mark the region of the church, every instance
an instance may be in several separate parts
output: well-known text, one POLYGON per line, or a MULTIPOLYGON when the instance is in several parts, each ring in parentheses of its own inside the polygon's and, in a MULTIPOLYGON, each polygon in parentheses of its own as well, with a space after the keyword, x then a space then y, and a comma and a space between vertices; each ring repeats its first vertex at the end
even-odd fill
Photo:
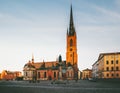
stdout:
POLYGON ((66 60, 62 60, 62 56, 60 55, 59 54, 58 60, 54 61, 42 62, 34 62, 34 57, 32 54, 32 59, 25 64, 23 68, 23 72, 24 80, 33 80, 37 81, 42 80, 67 80, 65 79, 70 80, 77 79, 78 77, 78 62, 77 45, 77 37, 74 25, 73 15, 72 6, 71 4, 70 13, 70 19, 69 28, 67 29, 66 40, 66 60))

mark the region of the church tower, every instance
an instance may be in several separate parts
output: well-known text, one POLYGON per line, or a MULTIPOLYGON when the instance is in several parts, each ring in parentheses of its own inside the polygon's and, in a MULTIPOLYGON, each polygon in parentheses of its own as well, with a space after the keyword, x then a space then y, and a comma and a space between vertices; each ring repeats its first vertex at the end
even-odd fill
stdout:
POLYGON ((67 29, 67 41, 66 54, 66 63, 67 65, 70 64, 73 66, 77 66, 78 65, 77 61, 78 63, 77 54, 77 38, 75 29, 73 19, 72 6, 71 4, 70 17, 69 29, 67 29))

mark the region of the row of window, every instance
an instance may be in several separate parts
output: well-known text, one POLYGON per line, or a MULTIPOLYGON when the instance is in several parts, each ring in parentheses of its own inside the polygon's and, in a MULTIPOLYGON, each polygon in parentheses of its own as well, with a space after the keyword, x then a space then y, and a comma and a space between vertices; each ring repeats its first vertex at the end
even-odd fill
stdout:
MULTIPOLYGON (((114 70, 118 71, 119 69, 118 65, 115 70, 114 67, 111 67, 111 71, 115 71, 114 70)), ((109 71, 110 69, 110 67, 106 67, 106 71, 109 71)))
MULTIPOLYGON (((45 71, 43 74, 44 79, 45 78, 47 78, 47 73, 45 71)), ((55 79, 57 77, 57 73, 55 72, 53 74, 55 75, 53 75, 55 79)), ((38 78, 42 77, 41 76, 41 73, 39 71, 38 73, 38 78)))
MULTIPOLYGON (((110 63, 107 59, 106 64, 110 64, 110 63)), ((111 64, 114 64, 114 62, 115 61, 111 60, 111 64)), ((120 61, 116 60, 116 64, 119 64, 119 62, 120 61)))
POLYGON ((114 73, 111 74, 107 73, 106 76, 108 77, 112 76, 110 77, 115 77, 113 76, 118 77, 119 77, 119 76, 118 72, 117 74, 112 74, 114 73))

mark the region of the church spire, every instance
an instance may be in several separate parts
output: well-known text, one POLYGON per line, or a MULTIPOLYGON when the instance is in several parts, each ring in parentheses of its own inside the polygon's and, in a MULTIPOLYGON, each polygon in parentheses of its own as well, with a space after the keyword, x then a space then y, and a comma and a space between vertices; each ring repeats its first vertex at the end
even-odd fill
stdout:
POLYGON ((69 30, 69 35, 72 36, 75 34, 75 30, 74 25, 73 18, 72 5, 71 3, 70 17, 69 30))
POLYGON ((34 55, 32 53, 32 63, 34 63, 34 55))
POLYGON ((67 32, 67 39, 66 37, 67 41, 67 46, 66 50, 67 48, 66 57, 66 64, 69 64, 70 61, 71 65, 73 65, 77 64, 77 37, 74 25, 73 15, 72 6, 71 4, 70 11, 70 19, 69 28, 67 32))
POLYGON ((67 35, 69 35, 68 28, 67 29, 67 35))

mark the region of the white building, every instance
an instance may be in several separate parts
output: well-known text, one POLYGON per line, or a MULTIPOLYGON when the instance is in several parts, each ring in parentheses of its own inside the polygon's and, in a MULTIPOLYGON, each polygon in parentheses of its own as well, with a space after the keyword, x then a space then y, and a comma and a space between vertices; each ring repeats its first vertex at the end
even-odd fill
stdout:
POLYGON ((92 66, 92 78, 98 78, 98 61, 96 61, 92 66))

